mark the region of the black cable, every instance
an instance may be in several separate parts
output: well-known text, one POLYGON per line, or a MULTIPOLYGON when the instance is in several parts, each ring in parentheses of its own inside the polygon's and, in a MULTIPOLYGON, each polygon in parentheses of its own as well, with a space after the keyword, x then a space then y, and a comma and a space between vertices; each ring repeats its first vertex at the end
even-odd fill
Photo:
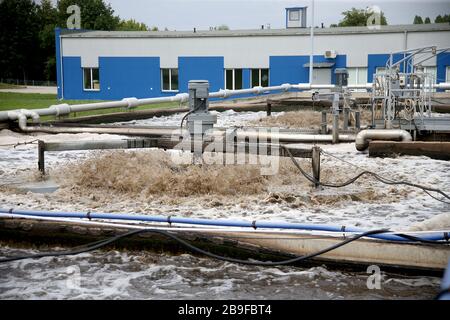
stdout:
POLYGON ((100 248, 124 238, 146 232, 160 234, 170 238, 178 242, 192 251, 205 255, 209 257, 228 262, 250 265, 261 266, 272 266, 285 265, 306 260, 323 254, 336 249, 361 238, 372 235, 389 232, 387 229, 374 230, 365 232, 321 250, 314 253, 285 260, 272 262, 270 261, 253 261, 243 260, 221 256, 201 249, 172 234, 165 231, 154 229, 143 229, 139 230, 134 230, 111 238, 103 241, 97 241, 75 250, 55 252, 49 252, 23 256, 11 257, 0 259, 0 263, 4 263, 14 261, 26 259, 32 259, 53 256, 53 257, 60 256, 74 255, 92 251, 100 248))
MULTIPOLYGON (((338 188, 347 186, 353 183, 363 176, 366 175, 371 175, 377 180, 385 184, 392 185, 405 185, 421 189, 431 196, 428 192, 429 191, 438 193, 444 196, 445 198, 450 199, 450 196, 443 192, 442 190, 421 185, 412 183, 405 181, 396 181, 384 178, 377 174, 373 172, 369 171, 364 171, 360 173, 354 177, 342 183, 325 183, 317 180, 302 169, 287 147, 283 145, 281 145, 286 151, 289 156, 295 165, 304 176, 311 182, 317 185, 328 187, 338 188)), ((435 199, 442 202, 448 203, 437 198, 432 196, 435 199)))

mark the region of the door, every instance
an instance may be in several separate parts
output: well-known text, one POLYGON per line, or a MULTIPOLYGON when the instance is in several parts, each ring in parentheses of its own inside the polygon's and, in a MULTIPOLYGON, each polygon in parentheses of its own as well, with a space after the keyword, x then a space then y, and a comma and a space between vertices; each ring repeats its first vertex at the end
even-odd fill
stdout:
POLYGON ((331 84, 331 68, 315 68, 317 69, 313 69, 313 79, 312 83, 315 84, 331 84))

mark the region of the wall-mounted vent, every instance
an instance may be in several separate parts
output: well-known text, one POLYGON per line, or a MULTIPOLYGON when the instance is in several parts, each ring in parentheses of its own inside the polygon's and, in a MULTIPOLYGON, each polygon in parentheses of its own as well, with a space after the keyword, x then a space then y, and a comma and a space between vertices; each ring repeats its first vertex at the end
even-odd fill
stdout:
POLYGON ((336 51, 332 50, 327 50, 326 52, 325 50, 324 56, 325 58, 332 59, 336 58, 337 54, 336 51))

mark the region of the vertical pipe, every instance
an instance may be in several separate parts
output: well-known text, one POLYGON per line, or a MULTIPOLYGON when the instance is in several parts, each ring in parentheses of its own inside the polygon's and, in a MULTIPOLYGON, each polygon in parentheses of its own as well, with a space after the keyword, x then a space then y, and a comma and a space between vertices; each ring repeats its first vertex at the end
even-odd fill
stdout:
POLYGON ((45 175, 45 159, 44 155, 45 151, 45 142, 41 140, 39 140, 38 143, 38 168, 42 175, 45 175))
POLYGON ((322 115, 321 128, 321 134, 327 134, 327 113, 326 111, 322 111, 322 115))
POLYGON ((311 9, 311 23, 310 34, 311 48, 311 52, 309 62, 310 63, 309 70, 309 83, 312 84, 313 80, 313 64, 314 44, 314 40, 313 42, 314 36, 314 0, 312 0, 311 9))
POLYGON ((320 149, 318 146, 314 146, 312 149, 312 171, 315 182, 314 184, 315 188, 318 188, 320 185, 320 149))

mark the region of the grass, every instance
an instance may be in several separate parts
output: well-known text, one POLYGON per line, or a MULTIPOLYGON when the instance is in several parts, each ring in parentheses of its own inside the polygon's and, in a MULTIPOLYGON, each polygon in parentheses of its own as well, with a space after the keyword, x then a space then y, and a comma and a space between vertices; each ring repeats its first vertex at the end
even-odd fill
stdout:
MULTIPOLYGON (((55 94, 20 93, 0 92, 0 111, 5 111, 23 108, 30 109, 45 108, 57 104, 66 103, 70 105, 73 104, 78 104, 100 102, 100 100, 58 100, 55 94)), ((110 113, 123 112, 127 110, 120 108, 114 108, 112 109, 108 109, 79 112, 75 114, 71 114, 70 117, 75 117, 110 113)), ((175 108, 180 106, 176 103, 158 103, 160 104, 155 104, 140 106, 132 110, 132 111, 159 108, 175 108)), ((50 120, 54 117, 43 117, 43 120, 50 120)))
POLYGON ((18 89, 25 88, 24 86, 14 85, 15 84, 0 83, 0 89, 18 89))

